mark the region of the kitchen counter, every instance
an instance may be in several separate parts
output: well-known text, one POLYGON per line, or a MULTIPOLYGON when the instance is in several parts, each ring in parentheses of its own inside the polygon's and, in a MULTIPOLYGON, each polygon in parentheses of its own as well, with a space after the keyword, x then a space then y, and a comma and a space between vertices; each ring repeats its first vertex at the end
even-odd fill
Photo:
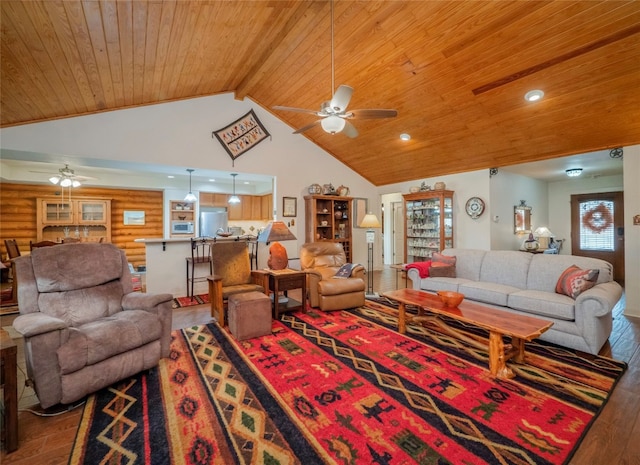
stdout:
MULTIPOLYGON (((187 295, 186 269, 186 258, 191 256, 191 237, 173 237, 171 238, 158 238, 136 239, 135 242, 144 243, 146 250, 146 291, 150 293, 171 293, 175 297, 182 297, 187 295)), ((244 236, 216 237, 211 240, 217 242, 228 242, 241 240, 246 241, 256 241, 256 236, 244 236)), ((196 282, 194 291, 195 295, 208 293, 208 282, 196 282)), ((268 247, 259 247, 259 263, 265 263, 268 258, 268 247)), ((201 270, 202 275, 207 272, 201 270)))

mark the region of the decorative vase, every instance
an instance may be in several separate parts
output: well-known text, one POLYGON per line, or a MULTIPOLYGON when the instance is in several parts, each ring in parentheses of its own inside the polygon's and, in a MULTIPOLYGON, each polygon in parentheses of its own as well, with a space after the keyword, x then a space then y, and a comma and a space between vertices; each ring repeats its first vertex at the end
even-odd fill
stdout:
POLYGON ((322 187, 318 184, 312 184, 308 189, 309 194, 315 195, 317 194, 321 194, 322 192, 322 187))
POLYGON ((349 187, 342 185, 337 188, 337 194, 340 196, 348 196, 350 192, 350 191, 349 187))

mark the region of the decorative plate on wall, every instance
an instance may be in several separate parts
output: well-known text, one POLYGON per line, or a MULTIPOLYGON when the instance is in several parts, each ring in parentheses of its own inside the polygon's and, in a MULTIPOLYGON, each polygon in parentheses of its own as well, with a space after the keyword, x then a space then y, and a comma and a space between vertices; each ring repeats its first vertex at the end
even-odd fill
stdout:
POLYGON ((467 202, 465 208, 468 215, 473 219, 476 219, 483 214, 485 208, 485 204, 483 200, 478 197, 471 197, 467 202))

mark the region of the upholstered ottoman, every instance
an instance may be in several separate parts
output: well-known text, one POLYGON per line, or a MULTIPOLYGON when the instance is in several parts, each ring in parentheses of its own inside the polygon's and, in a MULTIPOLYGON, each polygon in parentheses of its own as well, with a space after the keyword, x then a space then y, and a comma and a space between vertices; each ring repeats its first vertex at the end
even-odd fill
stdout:
POLYGON ((234 337, 239 340, 243 340, 270 334, 272 326, 271 301, 268 296, 263 293, 255 291, 232 294, 228 299, 228 322, 229 328, 234 337))

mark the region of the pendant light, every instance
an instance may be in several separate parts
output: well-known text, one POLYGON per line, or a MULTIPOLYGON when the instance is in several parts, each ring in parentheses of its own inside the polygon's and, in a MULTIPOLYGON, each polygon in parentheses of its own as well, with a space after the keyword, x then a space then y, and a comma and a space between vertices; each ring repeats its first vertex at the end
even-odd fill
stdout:
POLYGON ((184 201, 187 202, 196 202, 197 200, 196 196, 192 193, 192 183, 191 185, 192 177, 192 173, 195 169, 188 169, 185 171, 189 172, 189 193, 185 196, 184 201))
POLYGON ((233 178, 233 192, 232 196, 229 197, 228 202, 231 204, 236 204, 240 203, 240 198, 236 195, 235 184, 235 179, 238 174, 236 173, 230 173, 233 178))

